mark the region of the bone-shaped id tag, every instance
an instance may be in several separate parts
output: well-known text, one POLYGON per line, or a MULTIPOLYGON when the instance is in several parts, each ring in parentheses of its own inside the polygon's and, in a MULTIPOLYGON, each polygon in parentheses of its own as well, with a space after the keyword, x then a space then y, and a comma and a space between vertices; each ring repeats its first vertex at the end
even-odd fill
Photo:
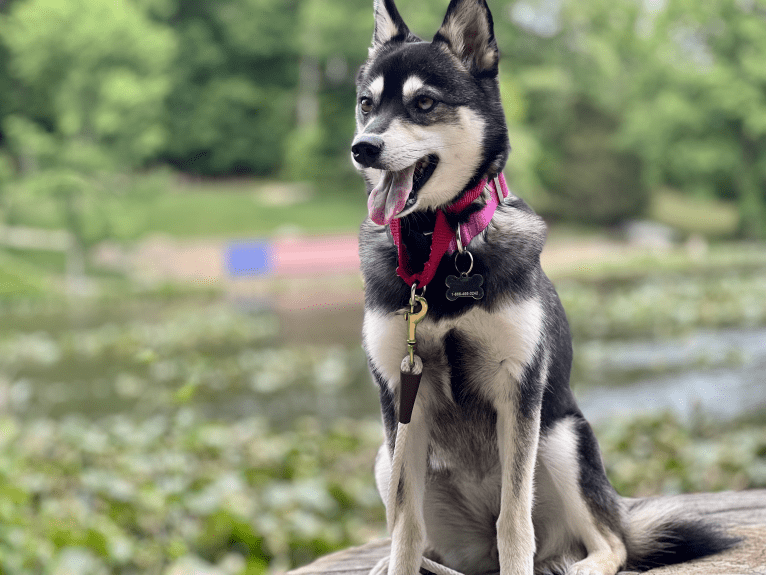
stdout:
POLYGON ((451 301, 466 297, 478 300, 482 299, 484 295, 484 291, 482 287, 485 278, 480 274, 469 275, 473 268, 473 257, 470 251, 465 248, 462 252, 458 251, 455 256, 455 267, 460 276, 449 275, 445 281, 447 287, 446 298, 451 301), (458 258, 462 255, 467 255, 470 259, 468 270, 462 273, 458 267, 458 258))

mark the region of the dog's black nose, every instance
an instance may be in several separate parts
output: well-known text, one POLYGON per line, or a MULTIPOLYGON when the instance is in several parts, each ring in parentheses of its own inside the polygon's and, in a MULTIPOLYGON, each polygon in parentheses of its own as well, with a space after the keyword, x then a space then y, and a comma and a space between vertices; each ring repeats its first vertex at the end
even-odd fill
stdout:
POLYGON ((354 160, 358 163, 365 167, 370 167, 378 160, 383 148, 383 139, 377 136, 362 136, 355 141, 351 148, 354 160))

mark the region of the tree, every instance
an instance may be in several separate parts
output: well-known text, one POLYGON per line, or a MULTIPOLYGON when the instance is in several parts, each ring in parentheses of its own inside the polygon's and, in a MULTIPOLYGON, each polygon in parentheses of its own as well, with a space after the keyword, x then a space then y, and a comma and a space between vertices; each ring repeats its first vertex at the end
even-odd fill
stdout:
POLYGON ((697 3, 686 0, 674 0, 657 16, 652 35, 657 44, 662 68, 652 82, 644 81, 640 95, 626 114, 624 141, 638 151, 651 167, 650 177, 654 184, 667 184, 697 195, 736 199, 740 208, 742 235, 749 237, 766 237, 766 63, 766 3, 762 0, 747 2, 725 0, 697 3))
POLYGON ((294 90, 298 76, 298 50, 294 40, 297 2, 293 0, 223 0, 217 3, 198 0, 177 0, 167 21, 173 23, 180 39, 180 48, 173 67, 173 89, 167 102, 171 138, 165 156, 183 170, 207 174, 250 173, 265 175, 276 172, 282 160, 285 139, 294 124, 294 90))
POLYGON ((64 3, 53 0, 27 0, 14 3, 8 15, 0 19, 0 36, 9 50, 9 71, 19 82, 19 113, 40 125, 64 146, 65 162, 91 162, 80 153, 84 146, 92 156, 109 156, 128 166, 138 166, 158 153, 165 144, 167 134, 163 122, 164 100, 170 88, 168 72, 176 47, 172 32, 149 21, 133 3, 107 0, 72 0, 64 3))
POLYGON ((177 47, 172 31, 149 20, 133 3, 108 0, 19 0, 12 5, 7 15, 0 16, 0 41, 8 50, 8 72, 14 81, 16 101, 14 113, 3 118, 3 131, 8 148, 17 158, 23 181, 14 188, 27 195, 51 198, 59 204, 74 239, 68 259, 72 286, 82 284, 85 244, 98 238, 99 233, 86 225, 100 220, 91 213, 93 195, 110 192, 103 182, 112 171, 125 171, 142 165, 156 156, 166 144, 164 101, 171 87, 168 72, 177 47))
POLYGON ((537 160, 535 171, 544 191, 540 210, 551 217, 597 224, 611 224, 642 214, 649 201, 649 189, 643 176, 643 158, 621 141, 620 136, 625 109, 631 97, 633 78, 651 62, 651 48, 635 33, 642 15, 639 4, 631 1, 590 0, 586 2, 536 3, 521 1, 512 5, 507 13, 495 16, 496 29, 507 64, 512 68, 516 83, 526 102, 526 125, 537 140, 537 160))

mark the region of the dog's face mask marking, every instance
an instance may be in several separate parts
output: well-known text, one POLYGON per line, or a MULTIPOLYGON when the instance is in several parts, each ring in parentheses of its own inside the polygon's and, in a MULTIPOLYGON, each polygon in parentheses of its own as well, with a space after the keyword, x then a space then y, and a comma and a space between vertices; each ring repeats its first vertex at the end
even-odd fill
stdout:
POLYGON ((499 171, 507 156, 507 135, 497 85, 498 52, 492 31, 492 20, 484 2, 452 2, 440 29, 431 43, 425 42, 411 34, 391 0, 377 0, 375 7, 375 28, 369 59, 360 71, 357 84, 356 134, 352 147, 352 162, 365 176, 370 194, 368 204, 371 219, 377 224, 388 224, 393 219, 420 210, 434 209, 453 202, 466 188, 492 169, 499 171))

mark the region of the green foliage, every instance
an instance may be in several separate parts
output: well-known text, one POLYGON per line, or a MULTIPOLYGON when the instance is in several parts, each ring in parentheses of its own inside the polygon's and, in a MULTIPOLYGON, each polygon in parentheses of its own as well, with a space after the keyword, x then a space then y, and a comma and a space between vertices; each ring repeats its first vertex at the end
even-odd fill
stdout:
POLYGON ((619 493, 637 496, 707 491, 737 490, 766 485, 766 427, 755 425, 724 425, 707 420, 702 416, 688 424, 683 424, 670 413, 631 418, 627 421, 614 419, 597 430, 609 478, 619 493))
MULTIPOLYGON (((682 334, 701 327, 720 328, 745 325, 756 326, 766 324, 766 274, 762 263, 755 263, 755 269, 745 268, 739 271, 714 268, 700 274, 677 273, 660 273, 625 279, 617 285, 600 285, 593 277, 582 280, 557 280, 557 286, 575 337, 584 339, 641 337, 654 338, 682 334)), ((640 267, 652 264, 651 258, 640 267)), ((619 265, 625 271, 627 261, 619 265)))
POLYGON ((187 410, 142 421, 117 416, 94 422, 75 417, 24 422, 8 417, 0 419, 0 466, 0 524, 0 569, 7 573, 45 572, 75 555, 82 560, 70 573, 169 573, 169 566, 196 564, 198 573, 262 573, 268 568, 296 566, 330 550, 361 543, 381 530, 382 507, 375 493, 370 468, 381 433, 376 423, 345 421, 323 429, 311 420, 300 422, 288 433, 276 433, 260 419, 243 419, 233 423, 208 421, 187 410))
POLYGON ((175 12, 167 20, 173 22, 180 44, 172 75, 173 89, 169 97, 167 110, 171 136, 166 154, 176 164, 188 171, 215 174, 238 173, 272 174, 281 163, 285 139, 292 128, 295 100, 292 90, 297 83, 297 45, 289 39, 295 36, 296 2, 281 0, 229 0, 224 2, 183 1, 177 3, 175 12))
POLYGON ((11 159, 7 153, 0 151, 0 198, 2 195, 3 186, 12 179, 15 174, 14 165, 11 159))
POLYGON ((643 185, 640 159, 634 154, 618 150, 614 143, 617 128, 615 120, 589 104, 579 104, 568 114, 560 116, 560 121, 568 117, 570 121, 554 132, 554 139, 560 143, 553 149, 560 157, 554 160, 549 152, 542 162, 543 170, 541 176, 550 191, 550 204, 542 206, 544 213, 564 220, 586 222, 604 225, 614 224, 632 216, 643 213, 649 202, 648 189, 643 185))
MULTIPOLYGON (((151 22, 132 2, 115 3, 108 0, 75 0, 63 3, 52 0, 27 0, 15 4, 1 22, 0 37, 9 51, 9 70, 22 83, 23 99, 18 104, 18 113, 50 135, 70 158, 78 158, 80 145, 89 148, 103 147, 116 163, 136 166, 157 155, 164 147, 167 135, 163 123, 163 102, 170 88, 167 75, 176 47, 172 32, 151 22)), ((17 140, 13 128, 8 126, 11 148, 27 163, 37 163, 36 151, 27 149, 25 139, 17 140)))
MULTIPOLYGON (((39 124, 22 115, 13 114, 5 117, 4 128, 6 137, 9 141, 9 148, 19 159, 19 163, 24 173, 32 173, 41 168, 45 169, 58 166, 58 157, 62 154, 61 143, 55 136, 47 131, 39 124)), ((92 147, 90 151, 95 151, 96 162, 102 164, 100 152, 92 147)))
POLYGON ((132 2, 115 3, 109 0, 78 0, 62 3, 51 0, 24 0, 13 4, 8 13, 0 18, 0 41, 8 53, 8 70, 15 80, 16 100, 13 113, 0 117, 4 137, 19 166, 20 180, 14 187, 17 196, 11 200, 11 216, 17 203, 54 201, 67 229, 73 233, 75 243, 70 249, 73 276, 81 276, 84 246, 107 235, 108 227, 93 198, 109 192, 101 187, 104 173, 127 170, 141 166, 158 155, 167 143, 164 103, 171 86, 167 75, 176 49, 176 40, 171 30, 154 23, 132 2))
MULTIPOLYGON (((183 410, 177 414, 136 421, 120 416, 93 422, 75 417, 24 422, 14 417, 0 419, 1 432, 0 513, 0 568, 10 573, 44 572, 56 565, 72 562, 72 573, 169 573, 169 566, 194 565, 198 573, 250 574, 299 566, 329 551, 365 542, 384 533, 383 509, 375 490, 370 466, 382 438, 378 423, 345 420, 325 429, 312 420, 302 420, 288 433, 276 433, 260 419, 244 419, 234 422, 213 422, 183 410)), ((766 486, 766 436, 761 425, 683 425, 670 415, 613 420, 597 429, 609 475, 621 494, 631 496, 766 486)))
MULTIPOLYGON (((300 3, 298 15, 299 20, 297 41, 300 43, 301 53, 326 61, 334 56, 340 55, 361 63, 366 57, 366 48, 371 42, 373 17, 370 3, 365 0, 352 0, 344 2, 329 2, 322 0, 305 0, 300 3)), ((400 2, 402 9, 407 8, 407 2, 400 2)), ((423 2, 417 9, 423 11, 423 2)))
MULTIPOLYGON (((383 508, 373 484, 372 463, 382 438, 376 396, 360 346, 330 344, 302 345, 279 342, 279 319, 269 313, 244 313, 205 295, 115 296, 77 308, 38 300, 0 300, 0 396, 6 400, 6 413, 0 417, 0 572, 56 572, 113 574, 190 572, 232 575, 278 573, 331 551, 367 541, 385 533, 383 508)), ((642 271, 657 270, 645 280, 616 277, 561 281, 559 287, 577 339, 659 337, 699 327, 717 327, 736 317, 738 325, 766 325, 763 251, 714 255, 722 267, 663 278, 661 262, 643 262, 642 271)), ((722 425, 699 417, 684 423, 669 414, 610 419, 596 428, 609 476, 625 496, 766 486, 766 437, 762 420, 722 425)), ((10 261, 0 252, 0 286, 10 261)), ((26 265, 23 280, 33 277, 34 266, 26 265)))
POLYGON ((743 4, 727 0, 719 0, 702 6, 679 0, 668 5, 667 10, 658 15, 650 36, 658 47, 659 58, 654 59, 655 76, 651 84, 644 82, 633 105, 626 113, 624 140, 647 160, 652 183, 666 183, 700 195, 738 199, 743 234, 756 237, 766 233, 766 213, 764 207, 766 179, 766 74, 760 56, 766 48, 766 29, 763 25, 763 2, 743 4))
POLYGON ((325 152, 326 148, 325 144, 328 140, 326 131, 318 123, 292 132, 286 142, 286 151, 285 156, 288 160, 283 171, 285 177, 289 179, 302 180, 300 179, 316 180, 326 173, 329 158, 325 152))
MULTIPOLYGON (((0 36, 0 146, 2 142, 3 131, 2 126, 2 119, 13 111, 14 104, 13 99, 12 82, 8 68, 8 63, 9 57, 7 49, 0 36)), ((2 16, 2 11, 0 11, 0 19, 2 16)))
MULTIPOLYGON (((354 129, 354 72, 365 59, 373 25, 371 0, 126 0, 120 3, 109 0, 12 0, 0 8, 0 145, 12 158, 13 172, 23 178, 37 170, 73 169, 87 179, 102 171, 123 172, 167 162, 183 171, 206 175, 254 174, 320 182, 348 181, 352 173, 347 148, 354 129)), ((686 0, 671 0, 660 5, 608 0, 567 1, 556 5, 524 0, 493 5, 496 34, 501 51, 501 87, 514 151, 506 168, 513 188, 547 216, 605 225, 648 214, 650 190, 670 188, 687 197, 735 201, 738 209, 737 234, 756 238, 766 233, 766 78, 761 58, 766 49, 763 1, 714 0, 703 5, 686 0)), ((399 0, 399 8, 412 30, 428 39, 442 21, 445 0, 399 0)))

